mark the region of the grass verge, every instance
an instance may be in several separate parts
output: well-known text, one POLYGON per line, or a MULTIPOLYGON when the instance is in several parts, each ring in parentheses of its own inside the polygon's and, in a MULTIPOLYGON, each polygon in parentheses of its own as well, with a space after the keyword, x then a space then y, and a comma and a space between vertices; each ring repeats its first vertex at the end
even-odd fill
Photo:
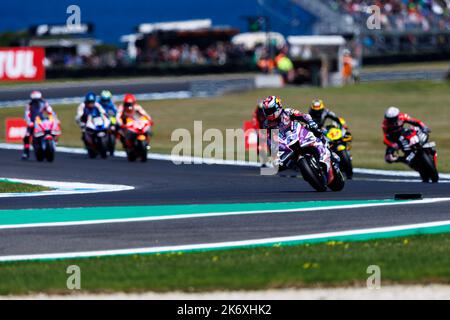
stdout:
POLYGON ((0 180, 0 193, 18 193, 33 192, 46 191, 51 190, 50 188, 42 186, 29 184, 21 183, 14 182, 6 180, 0 180))
MULTIPOLYGON (((193 132, 193 121, 203 120, 203 131, 209 128, 217 128, 223 132, 227 129, 243 128, 243 121, 251 119, 251 115, 258 100, 266 96, 275 94, 281 96, 286 106, 292 106, 304 111, 308 109, 311 100, 317 97, 323 98, 327 106, 346 119, 354 137, 353 150, 354 164, 358 167, 389 169, 407 169, 403 164, 387 165, 384 161, 384 146, 382 142, 381 122, 386 107, 393 105, 427 123, 433 130, 431 138, 437 142, 440 159, 439 171, 450 172, 450 131, 447 126, 450 121, 450 83, 426 81, 365 83, 341 88, 292 87, 273 90, 266 89, 225 95, 220 97, 179 100, 147 101, 142 103, 155 120, 152 152, 169 153, 178 142, 171 142, 171 133, 178 128, 185 128, 193 132)), ((81 146, 80 131, 74 121, 76 105, 54 106, 62 122, 63 135, 60 140, 61 145, 74 146, 81 146)), ((13 108, 11 109, 0 109, 0 123, 7 117, 23 117, 23 108, 13 108)), ((4 132, 0 130, 0 140, 4 140, 4 132)), ((223 143, 224 155, 227 147, 223 143)))
POLYGON ((378 265, 381 269, 381 284, 404 283, 450 283, 450 234, 438 234, 377 240, 362 242, 330 242, 321 244, 279 247, 242 249, 219 251, 128 256, 42 262, 13 262, 0 264, 0 294, 25 294, 35 292, 58 293, 71 293, 66 287, 67 276, 66 270, 69 265, 78 265, 81 270, 81 286, 83 292, 150 291, 164 292, 168 291, 245 290, 292 287, 359 285, 364 286, 368 277, 367 270, 368 265, 378 265))

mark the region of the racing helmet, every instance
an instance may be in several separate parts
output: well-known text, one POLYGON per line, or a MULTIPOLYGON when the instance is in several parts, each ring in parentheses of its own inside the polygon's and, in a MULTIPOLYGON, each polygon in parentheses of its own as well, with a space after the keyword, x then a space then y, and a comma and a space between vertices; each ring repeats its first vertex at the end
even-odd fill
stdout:
POLYGON ((90 92, 88 93, 87 93, 85 97, 85 101, 84 101, 86 106, 92 107, 96 101, 96 97, 95 93, 91 92, 90 92))
POLYGON ((103 102, 110 102, 112 98, 112 93, 108 90, 103 90, 100 95, 100 100, 103 102))
POLYGON ((269 96, 264 100, 263 105, 263 110, 264 114, 268 120, 272 121, 278 119, 281 113, 282 109, 282 104, 280 98, 276 96, 269 96))
POLYGON ((385 118, 388 122, 393 124, 397 123, 399 117, 400 111, 397 107, 390 106, 385 112, 385 118))
POLYGON ((312 101, 311 108, 312 110, 319 111, 324 109, 325 107, 325 106, 322 100, 320 99, 315 99, 312 101))
POLYGON ((136 103, 136 99, 134 95, 132 94, 126 94, 123 101, 124 111, 129 112, 133 110, 136 103))
POLYGON ((30 99, 33 100, 41 100, 42 98, 42 93, 39 91, 32 91, 30 95, 30 99))

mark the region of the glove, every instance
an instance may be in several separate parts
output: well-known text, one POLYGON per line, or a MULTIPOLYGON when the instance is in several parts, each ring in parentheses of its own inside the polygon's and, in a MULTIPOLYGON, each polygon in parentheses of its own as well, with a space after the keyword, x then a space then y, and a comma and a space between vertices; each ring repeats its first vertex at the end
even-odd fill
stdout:
POLYGON ((308 123, 309 130, 310 129, 316 137, 321 138, 324 136, 323 132, 314 121, 312 121, 308 123))
POLYGON ((385 158, 386 162, 389 163, 393 163, 398 161, 399 157, 394 155, 395 154, 387 154, 385 158))
POLYGON ((312 121, 308 122, 308 127, 309 127, 312 132, 313 130, 313 132, 318 130, 319 129, 317 123, 313 122, 315 121, 312 121))

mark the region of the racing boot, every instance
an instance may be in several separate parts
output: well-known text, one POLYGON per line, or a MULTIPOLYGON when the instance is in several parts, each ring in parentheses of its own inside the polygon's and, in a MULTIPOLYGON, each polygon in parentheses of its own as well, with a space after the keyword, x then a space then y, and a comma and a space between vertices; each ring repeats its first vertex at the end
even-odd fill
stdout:
POLYGON ((29 148, 25 148, 23 151, 23 153, 21 157, 22 160, 28 160, 30 156, 30 152, 29 148))

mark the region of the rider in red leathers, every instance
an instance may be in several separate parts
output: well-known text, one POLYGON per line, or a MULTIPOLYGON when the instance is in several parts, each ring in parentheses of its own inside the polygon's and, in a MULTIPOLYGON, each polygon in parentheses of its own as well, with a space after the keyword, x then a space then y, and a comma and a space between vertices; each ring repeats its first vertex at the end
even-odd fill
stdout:
POLYGON ((395 151, 400 150, 399 140, 402 134, 403 125, 408 124, 418 127, 427 135, 431 132, 429 128, 421 121, 408 115, 408 114, 400 112, 399 108, 391 107, 386 110, 384 119, 382 125, 383 132, 384 136, 384 143, 387 147, 386 151, 385 160, 387 163, 400 162, 405 162, 404 157, 399 157, 395 155, 395 151))
MULTIPOLYGON (((125 148, 125 133, 123 129, 126 125, 127 118, 131 118, 135 119, 136 116, 145 117, 150 123, 150 125, 153 125, 153 121, 150 115, 146 112, 142 106, 138 104, 134 95, 130 94, 126 94, 124 98, 123 103, 118 107, 117 118, 117 125, 123 130, 120 130, 120 139, 125 148)), ((149 132, 150 137, 152 132, 149 132)))

